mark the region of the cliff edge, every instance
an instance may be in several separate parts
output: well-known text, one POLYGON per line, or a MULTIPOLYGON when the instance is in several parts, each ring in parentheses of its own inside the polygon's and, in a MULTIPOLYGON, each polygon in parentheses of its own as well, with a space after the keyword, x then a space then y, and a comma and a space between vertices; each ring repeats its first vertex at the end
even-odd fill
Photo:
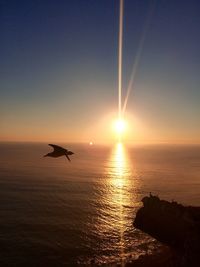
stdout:
POLYGON ((170 202, 163 200, 156 196, 151 195, 146 197, 142 198, 143 207, 138 210, 134 223, 135 227, 150 235, 159 241, 167 245, 175 251, 179 255, 180 261, 178 265, 181 266, 195 267, 200 266, 200 207, 192 207, 190 206, 186 207, 174 201, 170 202))

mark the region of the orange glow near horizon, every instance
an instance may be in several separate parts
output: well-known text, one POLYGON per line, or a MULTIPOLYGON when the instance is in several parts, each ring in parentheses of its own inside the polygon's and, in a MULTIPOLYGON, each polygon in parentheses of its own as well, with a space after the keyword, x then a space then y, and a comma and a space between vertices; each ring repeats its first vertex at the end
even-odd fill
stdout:
POLYGON ((173 133, 170 132, 172 128, 158 128, 159 125, 153 124, 136 114, 126 112, 126 118, 122 118, 125 122, 118 122, 117 110, 105 110, 104 114, 85 124, 78 125, 76 120, 72 121, 70 128, 68 123, 60 125, 59 121, 42 123, 37 121, 26 128, 27 122, 23 120, 19 123, 12 121, 11 122, 8 127, 3 126, 0 135, 0 142, 40 142, 69 143, 83 143, 104 144, 109 145, 119 141, 130 145, 163 144, 184 144, 193 145, 200 144, 200 139, 198 131, 194 132, 190 128, 185 130, 178 126, 182 130, 181 134, 175 127, 173 133))

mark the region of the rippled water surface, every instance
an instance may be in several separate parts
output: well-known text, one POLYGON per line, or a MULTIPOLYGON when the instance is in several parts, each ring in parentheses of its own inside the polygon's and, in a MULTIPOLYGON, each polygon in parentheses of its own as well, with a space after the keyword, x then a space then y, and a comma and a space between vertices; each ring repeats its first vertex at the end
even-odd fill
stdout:
POLYGON ((133 221, 136 211, 141 205, 141 198, 150 192, 168 200, 175 200, 185 204, 200 205, 200 146, 139 146, 130 148, 119 144, 112 147, 81 145, 67 145, 69 149, 75 152, 70 163, 64 157, 55 159, 41 157, 52 149, 45 144, 9 144, 1 143, 0 148, 0 247, 1 253, 0 266, 89 266, 92 261, 97 265, 106 265, 120 263, 122 267, 128 259, 150 251, 158 245, 154 240, 133 227, 133 221))

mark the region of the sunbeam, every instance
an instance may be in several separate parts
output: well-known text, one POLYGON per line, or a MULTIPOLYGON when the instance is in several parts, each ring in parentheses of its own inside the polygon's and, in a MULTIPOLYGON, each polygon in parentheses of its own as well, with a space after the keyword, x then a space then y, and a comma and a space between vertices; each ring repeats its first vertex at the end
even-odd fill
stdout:
POLYGON ((121 109, 122 87, 122 58, 123 40, 123 7, 124 1, 122 0, 120 0, 120 6, 119 23, 119 42, 118 59, 118 114, 119 120, 121 117, 121 109))
POLYGON ((138 48, 132 70, 131 76, 129 81, 127 90, 123 106, 122 111, 122 116, 123 116, 126 110, 127 105, 130 93, 134 83, 137 71, 141 56, 144 45, 144 44, 149 26, 152 18, 155 7, 155 1, 154 1, 149 10, 142 34, 140 39, 138 48))

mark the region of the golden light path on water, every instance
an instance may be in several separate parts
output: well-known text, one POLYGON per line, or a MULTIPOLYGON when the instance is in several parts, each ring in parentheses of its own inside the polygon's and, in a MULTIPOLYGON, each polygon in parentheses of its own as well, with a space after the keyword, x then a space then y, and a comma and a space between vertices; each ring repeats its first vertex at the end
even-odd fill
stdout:
POLYGON ((102 201, 104 202, 104 212, 105 216, 101 226, 102 233, 107 235, 111 235, 115 237, 115 242, 111 245, 118 251, 120 262, 121 260, 121 266, 125 266, 125 260, 127 256, 127 251, 125 251, 127 240, 125 240, 125 232, 132 227, 132 212, 130 216, 130 207, 134 201, 134 197, 131 190, 135 187, 133 179, 132 180, 133 175, 131 167, 129 163, 128 155, 124 146, 122 143, 118 143, 114 148, 111 153, 107 166, 106 171, 106 182, 105 187, 106 187, 102 201))
POLYGON ((130 173, 128 172, 130 172, 124 149, 122 143, 118 143, 116 147, 113 156, 112 154, 113 159, 111 162, 114 164, 113 169, 112 179, 110 181, 111 185, 112 185, 114 190, 113 191, 112 200, 118 207, 119 217, 118 226, 118 230, 120 234, 120 244, 119 242, 120 247, 122 266, 124 266, 124 241, 123 234, 126 229, 124 219, 123 209, 123 205, 130 205, 130 200, 125 197, 123 190, 129 185, 129 181, 128 177, 130 173))

